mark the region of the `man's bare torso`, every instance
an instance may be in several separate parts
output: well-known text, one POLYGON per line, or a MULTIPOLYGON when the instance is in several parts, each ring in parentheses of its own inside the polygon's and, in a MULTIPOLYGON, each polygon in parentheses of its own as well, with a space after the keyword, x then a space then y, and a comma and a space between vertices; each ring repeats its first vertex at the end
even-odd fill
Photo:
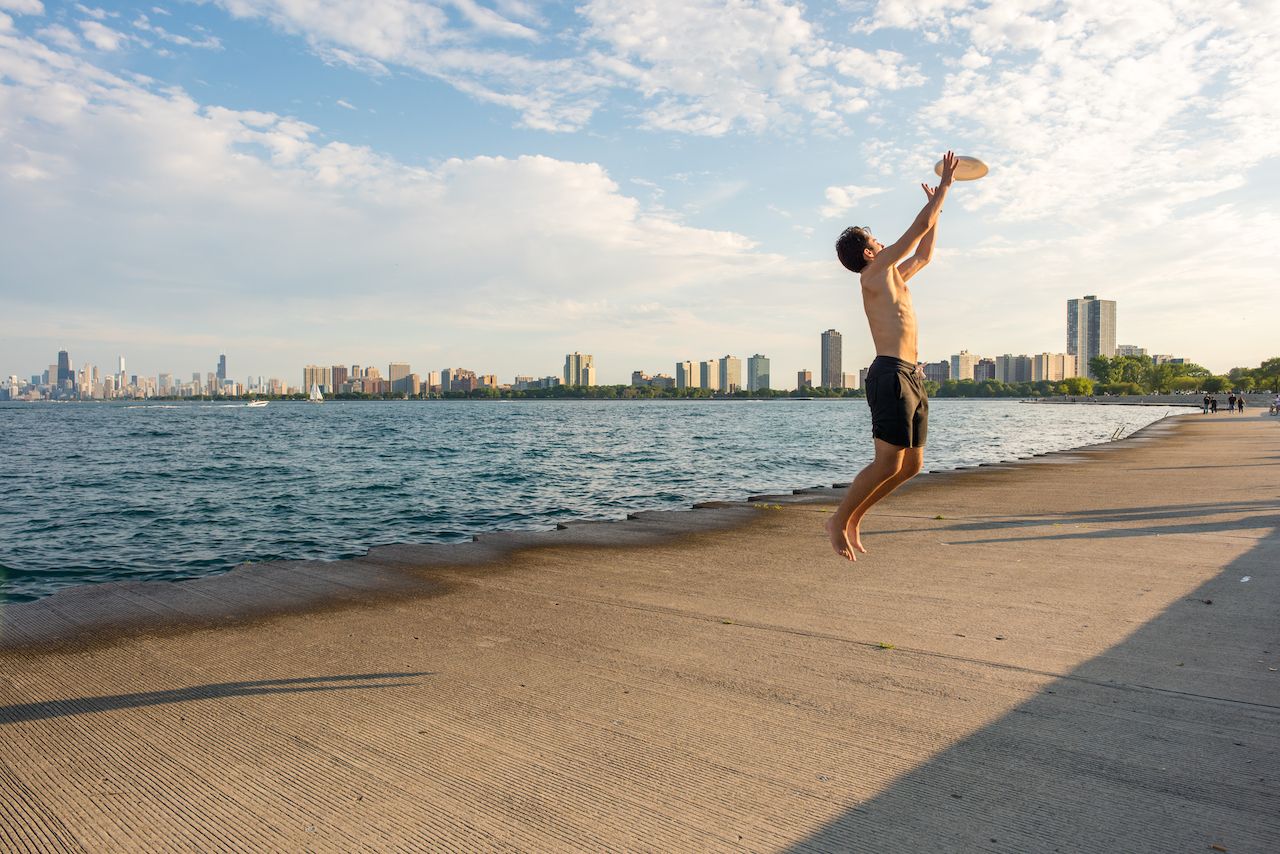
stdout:
POLYGON ((881 268, 873 264, 862 272, 861 279, 863 302, 877 354, 893 357, 915 364, 918 356, 916 319, 911 301, 910 290, 896 266, 891 264, 881 268))

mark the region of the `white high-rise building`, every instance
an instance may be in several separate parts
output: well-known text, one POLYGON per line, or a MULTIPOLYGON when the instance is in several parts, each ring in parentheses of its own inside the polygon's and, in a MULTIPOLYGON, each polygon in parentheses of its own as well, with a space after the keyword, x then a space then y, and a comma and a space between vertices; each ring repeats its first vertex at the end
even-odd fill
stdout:
POLYGON ((1033 366, 1031 357, 1024 355, 1015 356, 1008 354, 995 357, 995 375, 994 379, 1002 383, 1010 384, 1028 382, 1032 381, 1033 366))
POLYGON ((719 374, 718 365, 716 360, 707 360, 699 362, 699 388, 714 391, 719 390, 719 374))
POLYGON ((820 376, 821 386, 828 388, 841 388, 842 360, 842 334, 833 329, 828 329, 821 334, 821 359, 820 376))
POLYGON ((1081 375, 1087 374, 1090 359, 1099 356, 1114 357, 1116 353, 1116 301, 1101 300, 1095 295, 1087 295, 1082 298, 1067 300, 1067 353, 1076 357, 1081 375))
POLYGON ((957 354, 951 356, 951 380, 974 380, 974 370, 980 358, 966 350, 962 350, 957 354))
POLYGON ((765 355, 755 354, 747 360, 748 378, 748 383, 747 387, 749 392, 766 391, 770 389, 770 361, 765 355))
POLYGON ((693 363, 690 361, 676 362, 675 380, 676 378, 676 388, 681 389, 697 387, 698 383, 693 371, 693 363))
POLYGON ((739 358, 728 355, 718 359, 719 387, 722 392, 731 394, 740 390, 742 386, 742 364, 739 358))
POLYGON ((566 386, 595 386, 597 382, 593 356, 576 352, 566 355, 563 378, 566 386))
POLYGON ((1062 353, 1041 353, 1032 357, 1032 382, 1047 381, 1056 382, 1079 375, 1075 356, 1062 353))

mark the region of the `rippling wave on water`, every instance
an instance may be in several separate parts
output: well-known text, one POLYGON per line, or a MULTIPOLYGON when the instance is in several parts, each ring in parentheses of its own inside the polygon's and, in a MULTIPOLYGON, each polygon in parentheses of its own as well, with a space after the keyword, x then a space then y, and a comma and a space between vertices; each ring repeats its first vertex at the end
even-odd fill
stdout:
MULTIPOLYGON (((502 401, 273 403, 264 409, 222 404, 0 405, 0 432, 8 469, 0 496, 0 577, 7 600, 29 600, 71 584, 122 579, 178 579, 225 571, 239 563, 288 558, 337 558, 358 555, 379 544, 464 541, 481 530, 547 528, 567 519, 613 519, 638 510, 688 508, 689 504, 849 480, 870 457, 869 414, 864 401, 851 399, 800 401, 502 401)), ((1118 406, 1031 406, 1012 401, 939 400, 932 401, 926 469, 997 461, 1103 441, 1121 427, 1125 434, 1165 415, 1166 409, 1118 406)))

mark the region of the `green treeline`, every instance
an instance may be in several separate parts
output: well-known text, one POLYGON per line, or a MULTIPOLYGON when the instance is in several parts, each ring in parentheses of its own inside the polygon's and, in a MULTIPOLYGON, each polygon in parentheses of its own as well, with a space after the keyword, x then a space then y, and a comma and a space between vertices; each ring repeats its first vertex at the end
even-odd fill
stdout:
POLYGON ((1111 357, 1099 356, 1089 362, 1090 374, 1098 379, 1094 390, 1099 393, 1132 394, 1187 392, 1272 391, 1280 389, 1280 357, 1273 357, 1263 362, 1256 368, 1235 367, 1226 375, 1214 375, 1203 367, 1193 364, 1155 364, 1148 357, 1130 356, 1111 357))

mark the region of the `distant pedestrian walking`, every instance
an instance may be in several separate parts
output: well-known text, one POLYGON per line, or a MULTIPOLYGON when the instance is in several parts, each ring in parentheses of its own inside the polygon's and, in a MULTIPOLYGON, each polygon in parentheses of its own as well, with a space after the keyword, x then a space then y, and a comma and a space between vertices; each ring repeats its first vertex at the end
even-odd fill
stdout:
POLYGON ((1236 396, 1234 392, 1229 394, 1228 401, 1228 411, 1234 415, 1236 408, 1236 396))
POLYGON ((1203 398, 1202 405, 1202 414, 1209 414, 1210 404, 1210 396, 1206 393, 1203 398))
POLYGON ((1218 402, 1216 396, 1211 396, 1209 400, 1210 410, 1211 414, 1216 414, 1218 407, 1218 402))
POLYGON ((1245 399, 1243 394, 1237 397, 1237 409, 1238 413, 1243 414, 1245 410, 1245 399))

